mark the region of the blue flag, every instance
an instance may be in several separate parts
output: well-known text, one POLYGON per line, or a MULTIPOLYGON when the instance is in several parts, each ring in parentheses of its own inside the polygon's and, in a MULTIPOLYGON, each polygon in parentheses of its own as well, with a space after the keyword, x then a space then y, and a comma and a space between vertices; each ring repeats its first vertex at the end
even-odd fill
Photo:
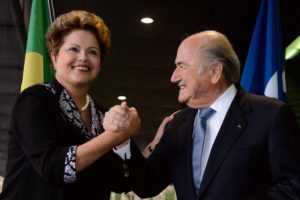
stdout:
POLYGON ((277 98, 283 101, 285 100, 285 93, 286 89, 284 71, 283 69, 284 65, 284 55, 282 46, 281 29, 279 9, 279 4, 278 0, 262 0, 259 12, 251 42, 250 47, 245 64, 242 76, 241 83, 242 87, 247 91, 253 93, 277 98))

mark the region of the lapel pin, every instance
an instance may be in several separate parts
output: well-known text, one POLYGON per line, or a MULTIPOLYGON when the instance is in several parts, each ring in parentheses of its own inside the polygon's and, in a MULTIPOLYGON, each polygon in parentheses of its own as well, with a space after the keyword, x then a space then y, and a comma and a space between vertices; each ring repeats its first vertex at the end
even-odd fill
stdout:
POLYGON ((242 128, 240 124, 239 125, 238 123, 237 128, 241 128, 240 129, 242 128))

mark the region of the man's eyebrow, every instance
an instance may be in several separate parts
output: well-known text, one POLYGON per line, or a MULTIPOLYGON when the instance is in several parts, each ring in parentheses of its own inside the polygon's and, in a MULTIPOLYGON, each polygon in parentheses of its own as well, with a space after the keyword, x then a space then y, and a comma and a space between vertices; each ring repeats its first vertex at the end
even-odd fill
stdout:
POLYGON ((175 65, 182 65, 184 63, 181 61, 177 61, 179 62, 175 62, 175 65))

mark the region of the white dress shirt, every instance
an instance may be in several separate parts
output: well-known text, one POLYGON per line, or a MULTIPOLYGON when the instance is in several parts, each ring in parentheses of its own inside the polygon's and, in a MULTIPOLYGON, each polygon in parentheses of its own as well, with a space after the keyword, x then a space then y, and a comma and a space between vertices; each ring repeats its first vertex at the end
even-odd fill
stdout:
POLYGON ((113 149, 114 152, 118 155, 124 160, 126 159, 130 159, 131 157, 130 143, 130 139, 129 139, 125 142, 129 142, 127 144, 118 149, 114 148, 113 149))
POLYGON ((202 156, 201 165, 201 175, 200 173, 201 179, 200 177, 201 181, 202 179, 211 150, 215 140, 229 108, 237 92, 236 86, 232 84, 211 106, 209 107, 215 110, 215 112, 207 121, 205 137, 202 156))

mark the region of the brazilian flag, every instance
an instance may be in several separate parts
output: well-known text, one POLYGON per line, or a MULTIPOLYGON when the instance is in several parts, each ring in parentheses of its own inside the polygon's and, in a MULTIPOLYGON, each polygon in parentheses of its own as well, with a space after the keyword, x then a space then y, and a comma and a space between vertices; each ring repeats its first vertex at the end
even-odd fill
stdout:
POLYGON ((28 35, 26 48, 26 52, 23 73, 23 77, 22 81, 21 90, 22 91, 28 87, 38 83, 41 83, 49 80, 53 77, 53 73, 50 66, 50 61, 49 57, 47 53, 46 46, 45 34, 47 29, 51 22, 49 11, 49 6, 47 0, 32 0, 32 4, 30 18, 28 35))

